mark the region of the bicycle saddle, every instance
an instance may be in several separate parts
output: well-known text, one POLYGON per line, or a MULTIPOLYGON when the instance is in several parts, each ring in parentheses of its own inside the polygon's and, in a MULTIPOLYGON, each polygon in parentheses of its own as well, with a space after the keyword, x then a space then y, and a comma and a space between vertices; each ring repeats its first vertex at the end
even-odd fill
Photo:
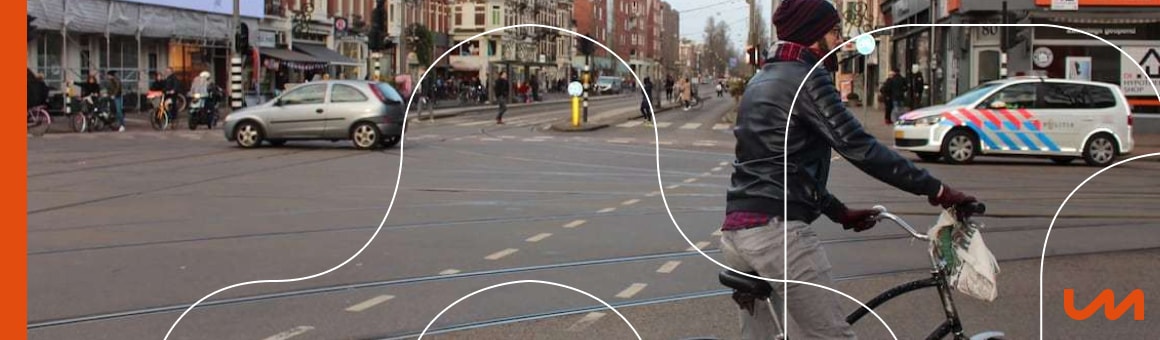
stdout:
MULTIPOLYGON (((721 284, 743 293, 752 295, 762 299, 769 297, 772 292, 772 286, 766 281, 752 278, 740 275, 731 271, 727 270, 719 273, 719 280, 721 284)), ((752 272, 747 273, 754 276, 760 276, 756 273, 752 272)))

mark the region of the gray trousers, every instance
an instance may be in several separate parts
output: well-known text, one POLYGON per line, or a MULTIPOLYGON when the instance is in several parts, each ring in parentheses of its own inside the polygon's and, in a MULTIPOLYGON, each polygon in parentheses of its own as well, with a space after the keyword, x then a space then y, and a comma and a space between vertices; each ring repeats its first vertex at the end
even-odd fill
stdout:
MULTIPOLYGON (((761 277, 779 279, 785 277, 785 260, 788 255, 788 279, 831 287, 833 283, 830 273, 831 265, 821 245, 820 239, 808 224, 800 221, 787 221, 787 233, 783 233, 782 222, 775 220, 766 226, 736 231, 725 231, 721 237, 721 247, 726 265, 743 272, 757 272, 761 277), (788 251, 782 248, 788 234, 788 251)), ((856 339, 839 304, 840 295, 817 287, 797 284, 783 284, 771 282, 775 293, 770 297, 774 302, 774 309, 780 314, 782 307, 781 294, 786 293, 787 308, 790 318, 787 335, 787 339, 856 339)), ((778 332, 765 301, 758 301, 755 306, 755 315, 750 315, 746 310, 739 310, 742 330, 742 339, 760 340, 774 339, 778 332)))

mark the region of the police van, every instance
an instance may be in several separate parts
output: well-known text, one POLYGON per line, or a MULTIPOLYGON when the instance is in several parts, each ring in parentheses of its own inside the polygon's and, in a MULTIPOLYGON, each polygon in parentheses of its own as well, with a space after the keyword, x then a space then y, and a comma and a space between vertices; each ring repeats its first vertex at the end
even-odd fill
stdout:
POLYGON ((1046 157, 1057 163, 1066 164, 1079 157, 1092 166, 1108 166, 1119 156, 1128 153, 1133 149, 1131 109, 1118 86, 1106 83, 1033 77, 1020 77, 987 82, 942 105, 919 109, 902 115, 894 127, 895 148, 913 152, 925 161, 937 161, 941 159, 952 164, 971 163, 977 155, 1006 155, 1046 157))

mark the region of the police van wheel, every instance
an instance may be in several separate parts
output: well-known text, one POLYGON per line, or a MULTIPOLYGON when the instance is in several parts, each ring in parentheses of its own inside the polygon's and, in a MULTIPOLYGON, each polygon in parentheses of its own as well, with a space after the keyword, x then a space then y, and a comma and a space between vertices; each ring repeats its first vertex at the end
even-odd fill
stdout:
POLYGON ((1105 167, 1111 164, 1115 159, 1118 148, 1114 139, 1109 135, 1101 133, 1093 136, 1086 142, 1083 151, 1083 158, 1088 165, 1094 166, 1105 167))
POLYGON ((945 136, 942 148, 942 155, 948 164, 966 164, 972 162, 978 152, 978 139, 973 133, 967 130, 953 130, 945 136))

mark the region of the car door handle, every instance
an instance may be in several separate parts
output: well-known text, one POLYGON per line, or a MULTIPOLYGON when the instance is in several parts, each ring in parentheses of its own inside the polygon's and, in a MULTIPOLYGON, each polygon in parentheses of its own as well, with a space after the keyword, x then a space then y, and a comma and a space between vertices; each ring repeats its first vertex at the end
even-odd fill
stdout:
POLYGON ((316 113, 321 114, 325 111, 324 110, 320 108, 318 109, 316 109, 316 113))

